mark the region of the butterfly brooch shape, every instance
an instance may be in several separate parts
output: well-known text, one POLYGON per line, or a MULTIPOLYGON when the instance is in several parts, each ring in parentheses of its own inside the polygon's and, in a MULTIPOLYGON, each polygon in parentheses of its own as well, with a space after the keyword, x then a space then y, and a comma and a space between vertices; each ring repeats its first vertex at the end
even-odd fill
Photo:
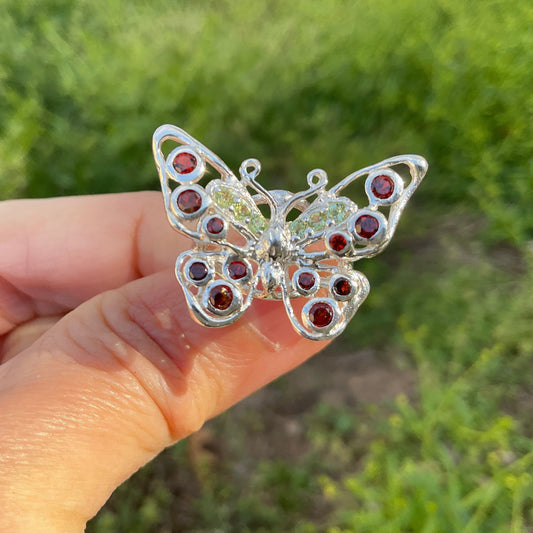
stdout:
POLYGON ((240 180, 220 158, 183 130, 173 125, 161 125, 153 134, 153 150, 169 222, 179 232, 194 240, 194 248, 179 255, 176 264, 176 276, 184 291, 192 316, 201 324, 212 327, 226 326, 240 318, 255 298, 281 300, 293 326, 303 337, 314 340, 330 339, 341 333, 369 293, 369 282, 364 275, 353 269, 353 263, 360 259, 374 256, 385 248, 393 235, 404 207, 426 173, 428 164, 424 158, 416 155, 397 156, 354 172, 329 189, 326 172, 320 169, 311 170, 307 176, 307 189, 297 193, 281 190, 267 190, 257 180, 261 168, 258 159, 247 159, 240 165, 240 180), (363 178, 368 205, 361 207, 340 192, 356 180, 363 178), (165 157, 161 147, 167 140, 176 145, 165 157), (402 166, 409 177, 406 183, 398 171, 402 166))

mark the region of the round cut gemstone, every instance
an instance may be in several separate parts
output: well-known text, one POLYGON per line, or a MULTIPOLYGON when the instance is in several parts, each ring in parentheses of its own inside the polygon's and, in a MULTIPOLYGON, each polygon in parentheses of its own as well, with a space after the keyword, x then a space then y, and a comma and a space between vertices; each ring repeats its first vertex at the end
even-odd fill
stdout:
POLYGON ((340 223, 347 218, 347 208, 345 204, 340 202, 336 202, 329 205, 327 213, 327 218, 331 220, 336 223, 340 223))
POLYGON ((212 234, 218 234, 222 232, 224 228, 224 223, 222 219, 218 217, 212 217, 207 221, 206 226, 207 231, 212 234))
POLYGON ((328 241, 329 247, 333 250, 337 252, 341 252, 347 247, 348 243, 346 237, 341 233, 335 233, 330 236, 328 241))
POLYGON ((248 217, 252 214, 252 212, 249 206, 244 203, 240 201, 238 201, 233 204, 233 210, 235 217, 237 220, 241 221, 248 217))
POLYGON ((183 213, 190 214, 194 213, 200 209, 202 205, 202 198, 200 194, 196 191, 192 189, 186 189, 179 194, 177 199, 177 203, 178 207, 183 213))
POLYGON ((189 276, 192 280, 197 281, 201 281, 207 276, 208 272, 208 268, 206 264, 199 261, 197 261, 192 263, 189 267, 189 276))
POLYGON ((395 186, 394 181, 390 176, 386 175, 377 175, 372 181, 371 186, 371 190, 374 196, 380 199, 386 199, 391 197, 394 191, 395 186))
POLYGON ((194 171, 197 165, 197 158, 192 153, 186 152, 179 152, 174 158, 172 163, 175 170, 180 174, 188 174, 194 171))
POLYGON ((365 239, 369 239, 375 235, 379 229, 379 222, 375 216, 364 214, 359 216, 355 223, 355 230, 358 235, 365 239))
POLYGON ((303 272, 299 274, 298 279, 298 284, 302 289, 307 291, 311 290, 314 286, 316 282, 315 276, 312 273, 308 272, 303 272))
POLYGON ((348 296, 352 290, 352 286, 349 280, 342 277, 337 279, 333 285, 333 289, 335 293, 339 296, 348 296))
POLYGON ((300 219, 295 219, 290 223, 289 227, 292 233, 296 234, 297 237, 301 238, 304 236, 306 228, 308 227, 305 221, 304 221, 300 219))
POLYGON ((324 211, 315 211, 308 217, 308 222, 311 228, 315 231, 321 231, 326 225, 326 221, 327 213, 324 211))
POLYGON ((210 290, 209 295, 209 303, 216 309, 220 310, 224 310, 228 309, 231 304, 233 300, 233 293, 230 287, 226 285, 217 285, 210 290))
POLYGON ((225 187, 221 187, 212 192, 212 197, 214 201, 219 207, 224 208, 228 207, 234 203, 234 195, 230 188, 225 187))
POLYGON ((252 214, 250 222, 248 225, 249 229, 255 234, 259 234, 267 228, 268 226, 266 219, 260 214, 252 214))
POLYGON ((312 324, 316 327, 320 328, 325 327, 331 324, 334 316, 334 312, 332 306, 326 302, 319 301, 311 306, 309 310, 309 319, 312 324))
POLYGON ((237 260, 231 262, 228 266, 228 271, 229 275, 232 279, 237 280, 244 278, 248 274, 248 270, 244 262, 237 260))

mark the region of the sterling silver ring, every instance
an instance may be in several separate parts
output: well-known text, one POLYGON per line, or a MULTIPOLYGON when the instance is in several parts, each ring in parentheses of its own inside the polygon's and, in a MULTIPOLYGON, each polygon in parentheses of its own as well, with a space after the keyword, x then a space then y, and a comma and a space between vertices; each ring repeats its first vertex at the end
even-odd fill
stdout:
POLYGON ((385 248, 395 232, 401 212, 427 172, 428 164, 423 157, 415 155, 396 156, 352 173, 327 190, 327 172, 318 168, 307 174, 308 189, 295 193, 283 190, 268 190, 256 180, 262 167, 257 159, 248 159, 241 163, 239 180, 220 158, 183 130, 173 125, 161 125, 153 134, 153 150, 169 222, 179 232, 194 240, 194 248, 179 255, 176 262, 176 276, 182 287, 193 318, 205 326, 220 327, 228 325, 240 318, 255 298, 281 300, 293 326, 303 337, 313 340, 332 339, 343 331, 369 293, 369 282, 363 274, 353 269, 353 263, 362 258, 373 257, 385 248), (362 176, 368 204, 360 208, 350 198, 340 195, 344 189, 362 176), (167 140, 177 144, 165 157, 161 147, 167 140))

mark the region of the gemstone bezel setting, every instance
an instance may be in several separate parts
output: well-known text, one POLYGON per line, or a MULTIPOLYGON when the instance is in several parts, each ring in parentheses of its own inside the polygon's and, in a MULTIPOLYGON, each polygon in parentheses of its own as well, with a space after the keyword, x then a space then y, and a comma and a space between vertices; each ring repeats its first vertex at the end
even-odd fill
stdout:
POLYGON ((242 295, 240 291, 232 282, 222 279, 218 279, 208 284, 205 288, 202 297, 202 302, 205 308, 209 310, 212 314, 220 316, 226 316, 231 314, 241 307, 242 303, 242 295), (232 300, 228 307, 224 309, 216 308, 211 302, 210 294, 213 290, 222 286, 226 286, 232 291, 232 300))
POLYGON ((250 279, 253 272, 252 267, 249 261, 243 257, 235 256, 230 256, 225 262, 223 266, 223 271, 224 275, 234 283, 243 284, 247 283, 250 279), (242 262, 246 268, 246 275, 242 277, 236 279, 231 276, 230 267, 231 264, 237 261, 242 262))
POLYGON ((347 253, 351 248, 352 238, 350 234, 344 231, 332 231, 325 234, 325 244, 328 250, 332 253, 336 255, 341 256, 347 253), (337 237, 339 241, 343 238, 346 244, 340 249, 336 249, 332 240, 337 237))
POLYGON ((332 276, 329 282, 329 289, 335 300, 340 301, 346 301, 350 300, 355 296, 358 291, 359 285, 353 277, 342 273, 332 276), (336 283, 342 280, 346 280, 350 285, 350 292, 346 295, 338 293, 335 288, 336 283))
POLYGON ((198 182, 204 175, 206 168, 204 159, 199 154, 199 153, 190 146, 186 145, 183 145, 176 148, 170 152, 166 159, 166 172, 171 179, 182 184, 190 184, 198 182), (184 173, 180 173, 174 166, 174 161, 178 155, 186 152, 196 159, 196 164, 194 170, 184 173))
POLYGON ((320 277, 318 273, 314 270, 309 268, 300 268, 293 273, 292 280, 292 285, 295 291, 304 296, 309 296, 315 294, 320 288, 320 277), (306 289, 299 284, 299 277, 303 274, 308 274, 314 277, 315 282, 313 286, 308 289, 306 289))
POLYGON ((209 200, 204 190, 201 186, 192 184, 192 185, 186 184, 188 185, 183 185, 177 188, 172 192, 170 200, 171 208, 172 212, 175 216, 189 220, 195 219, 201 216, 205 211, 209 205, 209 200), (188 213, 180 209, 178 203, 178 198, 180 194, 190 190, 195 192, 201 197, 201 204, 198 210, 191 213, 188 213))
POLYGON ((390 168, 388 169, 379 170, 369 174, 365 182, 365 190, 370 202, 370 206, 387 206, 391 205, 397 201, 403 193, 404 187, 403 180, 399 174, 390 168), (391 195, 385 198, 381 198, 375 195, 372 186, 374 179, 380 176, 386 176, 392 180, 394 185, 391 195))
POLYGON ((210 282, 213 276, 213 269, 209 262, 204 259, 200 259, 196 257, 191 257, 185 264, 183 268, 184 275, 189 282, 196 286, 203 286, 210 282), (207 269, 207 273, 205 277, 198 280, 191 277, 191 271, 190 273, 191 266, 195 263, 202 263, 206 265, 207 269))
POLYGON ((326 333, 330 331, 334 328, 339 328, 343 327, 341 314, 337 302, 330 298, 314 298, 310 300, 303 306, 301 315, 304 325, 308 328, 313 331, 326 333), (312 308, 317 304, 325 304, 332 310, 332 317, 328 324, 322 326, 318 326, 313 323, 310 315, 312 308))
POLYGON ((374 243, 379 243, 385 238, 387 231, 387 219, 383 214, 375 209, 360 209, 349 218, 348 226, 351 234, 356 242, 361 244, 374 243), (376 232, 370 237, 366 238, 358 233, 356 230, 356 226, 358 219, 362 216, 370 216, 374 218, 378 221, 379 226, 376 232))
POLYGON ((201 227, 203 232, 210 238, 215 240, 219 240, 224 239, 227 233, 228 226, 226 221, 221 217, 217 215, 210 216, 206 216, 202 221, 201 227), (222 221, 222 229, 218 232, 210 232, 210 223, 217 222, 222 221))

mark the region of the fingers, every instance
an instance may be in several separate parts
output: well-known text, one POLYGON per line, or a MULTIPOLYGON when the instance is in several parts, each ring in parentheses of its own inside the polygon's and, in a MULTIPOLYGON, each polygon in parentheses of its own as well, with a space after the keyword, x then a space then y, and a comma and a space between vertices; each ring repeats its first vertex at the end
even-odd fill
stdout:
POLYGON ((100 508, 114 488, 164 447, 198 429, 208 419, 306 359, 325 345, 300 338, 292 329, 280 302, 256 302, 238 322, 225 328, 212 329, 199 326, 191 319, 171 270, 140 279, 91 299, 61 320, 32 346, 0 367, 0 458, 0 496, 7 510, 0 518, 0 524, 20 519, 20 509, 32 508, 27 520, 37 520, 52 509, 74 531, 100 508), (39 493, 39 500, 30 507, 23 501, 39 493))
POLYGON ((37 200, 8 201, 0 203, 0 335, 37 315, 59 314, 71 309, 99 292, 120 286, 143 275, 148 275, 169 267, 187 242, 176 233, 167 222, 161 194, 154 192, 135 193, 37 200))

